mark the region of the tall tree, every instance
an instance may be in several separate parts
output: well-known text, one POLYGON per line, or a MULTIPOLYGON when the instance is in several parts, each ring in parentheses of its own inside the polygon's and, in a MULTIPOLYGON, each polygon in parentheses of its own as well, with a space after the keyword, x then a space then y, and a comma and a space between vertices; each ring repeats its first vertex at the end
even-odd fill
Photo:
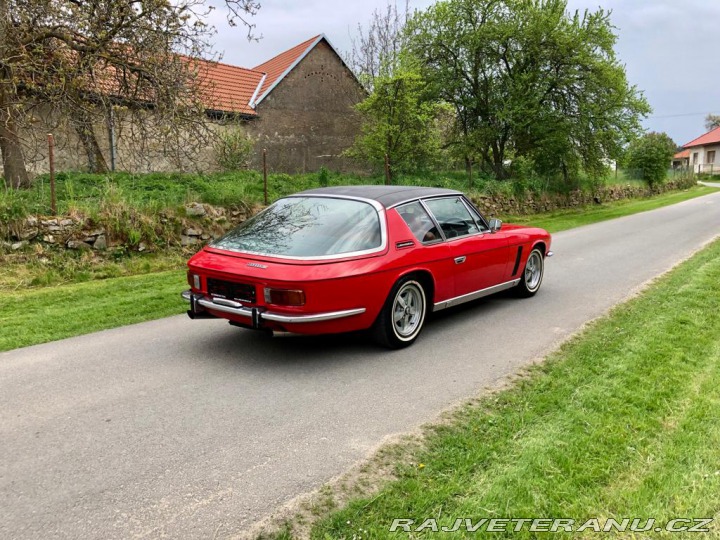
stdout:
POLYGON ((705 126, 708 131, 715 129, 720 127, 720 115, 708 114, 705 120, 705 126))
POLYGON ((352 48, 346 56, 349 65, 369 92, 374 89, 376 79, 380 77, 385 78, 392 77, 399 64, 401 55, 405 48, 405 27, 410 16, 409 1, 406 0, 404 6, 398 7, 397 1, 388 1, 384 10, 376 9, 372 14, 367 27, 358 24, 356 36, 352 38, 352 48))
MULTIPOLYGON (((0 145, 6 182, 16 187, 29 184, 24 160, 21 132, 32 120, 31 110, 39 104, 50 109, 53 116, 69 118, 79 135, 91 165, 100 168, 102 155, 92 130, 93 119, 110 111, 110 107, 120 107, 129 126, 128 132, 141 142, 160 137, 160 145, 180 150, 187 149, 178 139, 180 133, 186 133, 185 143, 205 144, 208 133, 204 128, 202 98, 211 91, 203 81, 202 66, 189 58, 213 56, 210 40, 214 30, 207 22, 211 9, 204 0, 46 0, 0 0, 0 145)), ((248 19, 260 6, 254 0, 226 0, 229 22, 246 24, 251 38, 253 28, 248 19)))
POLYGON ((425 82, 420 75, 409 67, 399 67, 392 76, 379 76, 375 78, 373 93, 356 107, 363 119, 361 131, 348 155, 362 159, 378 166, 383 164, 386 154, 389 159, 391 177, 400 172, 415 171, 429 166, 440 154, 440 139, 437 122, 443 108, 435 102, 427 99, 425 82))
POLYGON ((415 16, 410 23, 409 47, 413 55, 421 59, 424 73, 437 97, 455 107, 457 121, 455 146, 467 155, 478 156, 486 169, 500 179, 507 176, 507 161, 516 155, 532 159, 544 174, 563 174, 566 179, 580 166, 595 174, 603 169, 603 160, 617 156, 624 144, 640 131, 640 118, 649 112, 649 106, 638 90, 628 83, 624 68, 613 53, 616 40, 608 11, 567 13, 567 0, 443 0, 415 16))

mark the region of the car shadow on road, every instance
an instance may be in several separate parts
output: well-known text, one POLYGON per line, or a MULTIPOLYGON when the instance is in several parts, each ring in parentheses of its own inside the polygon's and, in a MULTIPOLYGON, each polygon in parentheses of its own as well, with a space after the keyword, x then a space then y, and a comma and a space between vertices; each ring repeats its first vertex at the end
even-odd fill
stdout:
POLYGON ((395 351, 387 349, 374 343, 369 331, 313 336, 279 333, 272 335, 266 332, 248 330, 225 325, 220 321, 207 321, 210 331, 203 337, 185 345, 184 349, 194 356, 239 366, 267 369, 270 365, 280 368, 324 369, 341 366, 346 363, 411 360, 417 353, 416 348, 441 350, 444 340, 450 339, 458 331, 474 332, 483 324, 492 322, 493 312, 516 309, 518 299, 512 293, 504 292, 435 313, 429 316, 422 334, 417 342, 409 348, 395 351))

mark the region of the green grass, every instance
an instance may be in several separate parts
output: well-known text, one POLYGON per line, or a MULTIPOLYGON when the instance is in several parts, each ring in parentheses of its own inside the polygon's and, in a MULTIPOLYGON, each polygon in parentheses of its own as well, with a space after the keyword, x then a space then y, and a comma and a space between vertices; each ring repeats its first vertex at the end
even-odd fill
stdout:
POLYGON ((523 224, 531 224, 545 229, 553 233, 581 226, 647 211, 674 204, 712 193, 718 189, 704 186, 695 186, 687 190, 670 192, 647 198, 624 200, 606 204, 558 211, 549 213, 518 216, 503 216, 503 219, 510 223, 523 224))
POLYGON ((32 345, 182 313, 186 308, 179 294, 186 287, 185 272, 177 270, 24 291, 0 292, 0 351, 32 345))
POLYGON ((23 251, 0 255, 0 267, 4 268, 0 276, 0 292, 25 291, 32 288, 47 287, 168 271, 181 269, 192 253, 178 249, 174 250, 164 250, 153 253, 123 253, 115 256, 111 253, 107 254, 94 251, 78 251, 59 249, 44 249, 40 243, 23 251))
MULTIPOLYGON (((448 423, 429 429, 424 447, 396 463, 396 477, 370 498, 357 499, 315 525, 311 538, 374 538, 397 537, 387 532, 394 518, 410 518, 419 526, 426 518, 438 518, 440 525, 451 527, 455 518, 489 518, 568 517, 582 522, 590 518, 655 518, 661 522, 678 517, 716 517, 720 516, 720 380, 720 241, 715 243, 654 284, 646 293, 614 310, 564 346, 513 387, 460 409, 448 423)), ((403 538, 447 538, 447 534, 426 532, 414 535, 402 534, 403 538)), ((526 531, 494 537, 535 538, 543 535, 526 531)), ((474 536, 469 533, 456 533, 452 538, 474 536)), ((684 536, 662 533, 652 538, 684 536)), ((713 537, 720 537, 716 524, 713 537)), ((552 537, 570 537, 556 532, 552 537)))

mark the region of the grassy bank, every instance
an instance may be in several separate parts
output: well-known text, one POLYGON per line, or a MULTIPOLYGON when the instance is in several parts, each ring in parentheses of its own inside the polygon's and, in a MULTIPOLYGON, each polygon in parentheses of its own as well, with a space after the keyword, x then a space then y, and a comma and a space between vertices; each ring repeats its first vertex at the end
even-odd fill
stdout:
MULTIPOLYGON (((3 275, 0 279, 0 324, 4 331, 0 337, 0 351, 64 338, 180 313, 185 309, 177 295, 185 286, 183 267, 188 255, 182 252, 172 252, 133 256, 119 259, 96 259, 93 252, 56 254, 38 257, 33 253, 7 255, 2 259, 3 275), (142 304, 135 301, 139 294, 143 299, 142 304)), ((648 199, 628 201, 589 208, 584 211, 569 211, 552 214, 518 218, 517 221, 530 223, 544 227, 553 232, 664 206, 713 192, 713 188, 697 187, 684 192, 671 192, 648 199)))
MULTIPOLYGON (((720 242, 715 243, 652 286, 645 294, 620 307, 572 340, 510 389, 482 399, 459 410, 448 423, 428 429, 423 448, 400 453, 393 472, 397 477, 367 498, 355 499, 314 526, 311 538, 394 538, 388 531, 395 518, 413 519, 416 528, 429 518, 436 518, 439 526, 452 527, 456 518, 572 518, 582 523, 589 519, 655 518, 660 526, 673 518, 710 518, 720 516, 720 361, 720 242)), ((445 538, 448 533, 425 531, 421 534, 400 534, 402 538, 445 538)), ((491 535, 495 537, 534 538, 541 536, 525 528, 523 532, 491 535)), ((664 532, 651 534, 655 538, 686 536, 664 532)), ((474 537, 481 533, 458 532, 452 537, 474 537)), ((552 533, 552 537, 568 537, 572 534, 552 533)), ((279 537, 293 537, 288 528, 279 537)), ((712 536, 720 536, 716 523, 712 536)))
POLYGON ((182 313, 186 308, 178 294, 187 286, 184 271, 174 270, 162 272, 31 290, 0 292, 0 351, 51 341, 182 313))
POLYGON ((503 216, 508 222, 522 224, 530 224, 544 228, 551 232, 557 232, 568 229, 647 211, 682 202, 717 191, 717 189, 704 186, 695 186, 687 190, 666 193, 652 197, 619 201, 613 203, 559 211, 550 213, 518 216, 503 216))

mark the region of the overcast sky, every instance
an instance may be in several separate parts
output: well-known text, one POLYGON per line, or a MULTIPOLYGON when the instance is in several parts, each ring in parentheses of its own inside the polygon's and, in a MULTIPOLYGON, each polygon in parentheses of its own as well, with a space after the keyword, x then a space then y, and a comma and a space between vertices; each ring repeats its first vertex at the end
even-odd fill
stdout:
MULTIPOLYGON (((704 118, 707 113, 720 114, 720 1, 714 0, 569 0, 569 9, 596 9, 600 6, 613 11, 612 20, 619 34, 617 49, 618 57, 626 65, 629 80, 644 92, 654 111, 645 123, 647 129, 666 132, 679 144, 684 144, 704 133, 704 118)), ((245 28, 229 28, 219 10, 214 17, 218 32, 216 39, 217 49, 224 53, 223 61, 250 68, 315 35, 324 34, 341 53, 348 50, 359 23, 366 24, 375 8, 384 8, 388 0, 261 0, 262 7, 253 20, 262 39, 256 43, 247 41, 245 28)), ((429 0, 411 0, 411 8, 424 8, 433 3, 429 0)))

